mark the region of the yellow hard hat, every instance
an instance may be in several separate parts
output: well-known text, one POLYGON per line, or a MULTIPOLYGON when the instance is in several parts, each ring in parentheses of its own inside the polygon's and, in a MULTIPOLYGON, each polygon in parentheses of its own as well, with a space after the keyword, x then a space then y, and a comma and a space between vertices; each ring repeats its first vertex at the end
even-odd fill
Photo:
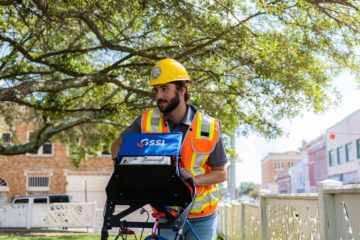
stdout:
POLYGON ((160 84, 163 84, 176 81, 186 80, 190 80, 190 78, 185 68, 182 64, 177 61, 173 59, 164 59, 157 62, 152 71, 150 78, 150 85, 152 86, 160 84))

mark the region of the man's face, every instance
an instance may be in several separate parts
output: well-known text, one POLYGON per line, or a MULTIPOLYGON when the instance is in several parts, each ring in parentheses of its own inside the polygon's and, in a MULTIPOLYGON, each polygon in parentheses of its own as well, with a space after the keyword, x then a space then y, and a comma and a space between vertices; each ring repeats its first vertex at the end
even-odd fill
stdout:
POLYGON ((167 83, 169 84, 163 84, 154 86, 155 98, 157 105, 159 109, 162 113, 169 113, 173 111, 180 103, 179 91, 176 88, 175 84, 171 83, 167 83))

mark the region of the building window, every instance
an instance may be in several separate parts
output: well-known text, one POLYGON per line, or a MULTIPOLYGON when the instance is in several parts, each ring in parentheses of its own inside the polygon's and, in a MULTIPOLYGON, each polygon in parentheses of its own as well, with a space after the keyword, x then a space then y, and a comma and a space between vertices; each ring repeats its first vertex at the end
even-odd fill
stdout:
POLYGON ((41 148, 39 149, 43 152, 41 153, 45 155, 48 154, 52 154, 52 143, 49 141, 48 141, 44 143, 41 150, 41 148))
MULTIPOLYGON (((38 150, 34 150, 28 153, 38 155, 52 155, 53 153, 53 145, 51 141, 46 141, 38 150)), ((30 141, 33 137, 34 139, 34 134, 35 133, 31 132, 29 134, 29 139, 30 141)))
POLYGON ((357 159, 360 159, 360 139, 357 139, 356 142, 357 155, 357 159))
POLYGON ((10 143, 11 139, 11 133, 3 133, 2 135, 2 139, 3 143, 10 143))
POLYGON ((7 186, 7 184, 5 180, 1 178, 0 179, 0 186, 5 187, 7 186))
POLYGON ((9 193, 9 188, 7 182, 4 180, 6 179, 0 178, 0 207, 3 204, 5 204, 7 199, 8 191, 9 193))
POLYGON ((30 176, 29 178, 28 176, 27 187, 29 191, 48 191, 49 189, 49 177, 47 176, 40 176, 42 177, 34 176, 30 176))
POLYGON ((335 164, 335 154, 334 150, 330 150, 329 153, 328 157, 329 155, 329 166, 334 166, 335 164))
POLYGON ((274 164, 274 168, 278 170, 285 168, 284 167, 284 163, 282 162, 275 162, 274 164))
POLYGON ((341 146, 337 148, 337 163, 340 164, 344 163, 344 151, 343 146, 341 146))
POLYGON ((49 185, 49 177, 29 177, 28 186, 29 187, 48 187, 49 185))
POLYGON ((352 147, 352 142, 351 142, 347 144, 346 143, 345 148, 346 158, 346 162, 353 160, 352 147))

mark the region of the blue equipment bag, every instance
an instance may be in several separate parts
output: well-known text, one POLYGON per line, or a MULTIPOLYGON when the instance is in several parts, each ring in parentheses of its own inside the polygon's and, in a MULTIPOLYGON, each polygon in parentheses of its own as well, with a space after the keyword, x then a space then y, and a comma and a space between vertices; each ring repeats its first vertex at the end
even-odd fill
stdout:
POLYGON ((175 156, 179 158, 182 139, 182 132, 176 132, 174 133, 150 133, 146 134, 138 133, 129 133, 124 136, 123 143, 119 152, 117 158, 118 159, 124 156, 175 156))

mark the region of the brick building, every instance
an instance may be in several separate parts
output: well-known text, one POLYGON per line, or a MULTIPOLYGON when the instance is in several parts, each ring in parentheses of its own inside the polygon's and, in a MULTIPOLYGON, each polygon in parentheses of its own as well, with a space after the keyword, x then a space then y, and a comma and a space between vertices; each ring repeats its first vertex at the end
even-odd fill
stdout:
MULTIPOLYGON (((99 207, 103 206, 106 199, 105 190, 106 185, 113 171, 113 165, 110 155, 102 155, 90 157, 88 161, 77 168, 72 164, 67 145, 56 142, 44 142, 37 152, 11 156, 0 156, 0 202, 10 202, 13 196, 18 195, 47 194, 71 194, 73 202, 90 201, 97 201, 99 207)), ((22 143, 27 142, 35 125, 30 123, 20 123, 15 125, 16 133, 16 137, 12 136, 10 129, 4 124, 0 124, 0 136, 4 144, 11 144, 15 137, 17 142, 22 143)))
POLYGON ((293 166, 300 158, 299 152, 295 151, 289 151, 282 153, 269 153, 262 161, 261 171, 262 175, 262 187, 270 190, 271 193, 278 193, 278 185, 276 181, 279 176, 284 173, 287 173, 289 168, 293 166))

